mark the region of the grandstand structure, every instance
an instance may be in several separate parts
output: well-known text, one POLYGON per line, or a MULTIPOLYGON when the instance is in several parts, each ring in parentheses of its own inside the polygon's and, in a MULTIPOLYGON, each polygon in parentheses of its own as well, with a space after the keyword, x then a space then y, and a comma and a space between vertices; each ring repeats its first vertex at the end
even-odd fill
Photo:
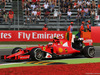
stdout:
MULTIPOLYGON (((42 30, 43 27, 45 23, 44 20, 44 15, 43 17, 44 13, 45 12, 41 12, 41 20, 38 20, 35 24, 34 22, 32 23, 23 24, 25 23, 26 16, 25 15, 25 10, 22 10, 22 2, 20 1, 14 1, 12 2, 6 2, 6 6, 5 7, 6 11, 9 11, 11 8, 14 12, 14 17, 12 26, 10 23, 4 24, 6 23, 1 23, 0 25, 0 29, 3 30, 42 30)), ((76 24, 75 21, 76 17, 77 11, 76 9, 71 9, 72 13, 72 17, 71 20, 68 21, 66 20, 67 14, 68 13, 62 13, 61 19, 59 21, 59 18, 57 18, 53 19, 53 13, 54 12, 50 13, 50 20, 48 20, 47 26, 49 30, 58 30, 56 31, 62 30, 66 30, 70 24, 71 21, 73 21, 74 23, 73 28, 74 26, 74 30, 78 30, 81 24, 79 23, 76 24)), ((100 19, 99 21, 95 20, 94 21, 94 25, 97 26, 98 24, 99 22, 100 24, 100 19)), ((95 0, 96 4, 95 12, 97 12, 98 0, 95 0)), ((89 19, 90 21, 90 16, 85 19, 86 21, 86 23, 89 19)), ((42 0, 40 3, 41 5, 42 7, 43 5, 44 4, 42 0)), ((59 8, 59 6, 56 6, 55 9, 58 10, 59 8)), ((43 11, 43 7, 41 9, 41 11, 43 11)), ((72 0, 74 1, 76 0, 72 0)), ((9 23, 9 20, 8 21, 9 23)))

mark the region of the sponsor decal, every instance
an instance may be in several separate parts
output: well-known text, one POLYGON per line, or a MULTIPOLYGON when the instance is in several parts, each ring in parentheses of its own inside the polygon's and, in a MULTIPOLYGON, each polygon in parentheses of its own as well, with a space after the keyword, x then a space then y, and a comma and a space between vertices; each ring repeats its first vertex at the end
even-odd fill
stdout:
POLYGON ((12 38, 11 33, 7 33, 1 32, 0 34, 0 38, 3 39, 11 39, 12 38))
POLYGON ((62 50, 64 49, 60 48, 58 49, 59 53, 62 53, 64 51, 62 50))
POLYGON ((65 50, 66 54, 68 51, 66 48, 65 50))
POLYGON ((68 47, 68 43, 66 41, 63 45, 63 47, 68 47))
POLYGON ((94 42, 90 39, 86 39, 88 40, 84 40, 83 43, 90 43, 94 42))
POLYGON ((50 33, 44 32, 40 33, 36 32, 27 33, 23 32, 18 32, 18 36, 19 40, 21 38, 26 38, 28 41, 30 38, 35 39, 53 39, 54 37, 58 37, 59 39, 63 39, 64 37, 65 36, 61 33, 62 34, 58 33, 50 33))
POLYGON ((48 53, 47 52, 45 58, 53 58, 51 57, 53 56, 48 53))
POLYGON ((0 31, 0 41, 52 41, 54 37, 57 37, 59 39, 65 39, 65 35, 66 31, 0 31))
POLYGON ((25 59, 26 57, 26 59, 30 57, 28 56, 21 56, 20 59, 23 59, 21 58, 25 59))

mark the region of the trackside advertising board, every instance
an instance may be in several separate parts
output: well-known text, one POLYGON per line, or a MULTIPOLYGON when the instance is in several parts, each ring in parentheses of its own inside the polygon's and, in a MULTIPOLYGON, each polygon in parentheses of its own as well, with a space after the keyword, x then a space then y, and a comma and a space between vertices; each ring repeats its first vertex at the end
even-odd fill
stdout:
MULTIPOLYGON (((65 39, 66 31, 11 31, 7 30, 9 31, 0 31, 0 41, 52 41, 54 37, 58 37, 60 39, 65 39)), ((98 26, 96 27, 92 27, 91 32, 91 36, 93 40, 94 43, 100 43, 100 27, 98 26)))
POLYGON ((0 41, 53 41, 51 40, 55 37, 58 37, 60 39, 65 39, 65 37, 66 31, 0 31, 0 41))
POLYGON ((96 27, 92 27, 91 31, 91 35, 94 43, 100 43, 100 26, 94 26, 96 27))

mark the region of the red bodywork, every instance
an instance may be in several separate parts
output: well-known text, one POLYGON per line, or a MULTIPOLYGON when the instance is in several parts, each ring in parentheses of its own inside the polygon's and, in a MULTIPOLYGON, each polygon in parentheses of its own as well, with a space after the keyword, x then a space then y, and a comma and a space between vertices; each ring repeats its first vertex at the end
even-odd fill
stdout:
MULTIPOLYGON (((30 58, 30 54, 27 54, 28 53, 34 48, 41 48, 42 51, 50 54, 51 55, 54 53, 54 54, 59 55, 64 55, 76 53, 80 53, 80 51, 73 48, 72 47, 71 41, 70 43, 69 41, 64 39, 62 40, 54 39, 53 42, 55 43, 50 43, 45 46, 39 46, 41 45, 34 47, 29 47, 25 49, 20 49, 19 52, 18 52, 14 54, 12 54, 8 56, 4 56, 4 59, 8 59, 21 60, 29 59, 30 58), (53 53, 52 52, 53 49, 53 53), (26 53, 27 55, 25 55, 26 53)), ((89 46, 89 41, 83 41, 87 47, 88 44, 89 46)), ((50 58, 49 55, 48 58, 50 58)), ((92 46, 92 43, 91 44, 92 46)))

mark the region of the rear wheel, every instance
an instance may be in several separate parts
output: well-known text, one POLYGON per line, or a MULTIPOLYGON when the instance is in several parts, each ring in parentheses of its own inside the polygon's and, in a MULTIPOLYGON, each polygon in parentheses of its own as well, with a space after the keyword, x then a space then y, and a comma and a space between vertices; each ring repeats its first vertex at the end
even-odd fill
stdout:
POLYGON ((42 52, 41 48, 35 48, 31 50, 30 55, 31 60, 37 60, 38 61, 43 59, 43 50, 42 52))
POLYGON ((93 58, 95 55, 95 50, 93 46, 87 46, 82 50, 84 51, 82 51, 84 56, 89 58, 93 58))
POLYGON ((19 52, 20 49, 23 49, 21 47, 17 47, 12 50, 12 54, 19 52))

